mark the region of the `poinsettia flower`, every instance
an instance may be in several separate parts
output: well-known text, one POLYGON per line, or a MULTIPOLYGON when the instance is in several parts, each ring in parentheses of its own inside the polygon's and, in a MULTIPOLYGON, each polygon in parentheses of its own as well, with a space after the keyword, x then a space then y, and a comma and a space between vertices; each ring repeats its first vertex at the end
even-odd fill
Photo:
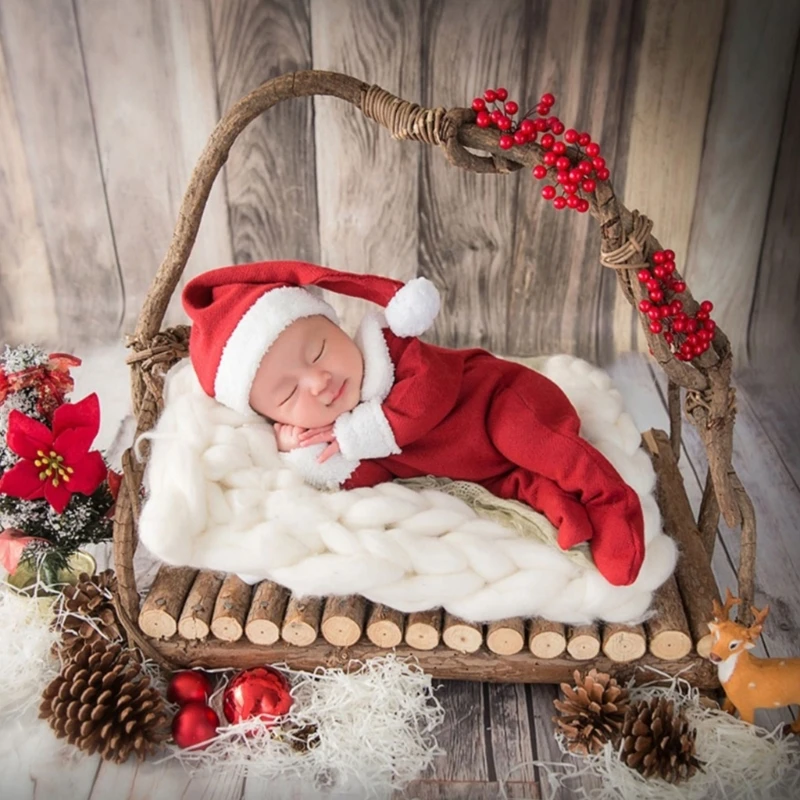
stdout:
POLYGON ((18 566, 19 562, 26 547, 32 543, 39 542, 47 544, 46 540, 39 537, 28 536, 22 531, 13 528, 9 528, 0 532, 0 563, 9 574, 14 573, 18 566))
POLYGON ((91 495, 106 478, 107 468, 100 452, 88 450, 99 431, 100 411, 97 394, 91 394, 79 403, 59 405, 53 416, 52 431, 40 422, 15 410, 10 412, 6 439, 8 447, 22 459, 0 478, 0 492, 26 500, 34 500, 44 497, 58 513, 63 513, 72 495, 76 493, 91 495))

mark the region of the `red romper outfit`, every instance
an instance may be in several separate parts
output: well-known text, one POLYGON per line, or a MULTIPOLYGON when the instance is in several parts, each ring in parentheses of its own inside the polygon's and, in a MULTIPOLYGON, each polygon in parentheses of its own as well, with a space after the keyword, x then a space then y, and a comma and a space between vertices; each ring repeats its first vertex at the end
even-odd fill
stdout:
MULTIPOLYGON (((558 529, 558 544, 564 549, 588 540, 596 567, 612 585, 628 585, 636 579, 644 557, 643 517, 638 497, 601 453, 579 436, 580 419, 562 390, 546 377, 522 365, 502 360, 481 349, 451 350, 422 342, 417 338, 400 338, 386 328, 382 330, 394 369, 394 383, 380 406, 397 444, 389 456, 362 459, 342 488, 368 487, 397 478, 433 475, 478 483, 499 497, 520 500, 541 513, 558 529)), ((343 454, 348 457, 345 434, 338 437, 343 454)))

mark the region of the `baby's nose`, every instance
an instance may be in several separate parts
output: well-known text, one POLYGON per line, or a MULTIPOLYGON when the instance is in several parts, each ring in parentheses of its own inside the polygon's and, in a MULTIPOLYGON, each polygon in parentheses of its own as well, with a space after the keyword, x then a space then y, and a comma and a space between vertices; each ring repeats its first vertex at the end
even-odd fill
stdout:
POLYGON ((326 390, 331 380, 331 374, 324 370, 315 369, 310 372, 309 379, 309 388, 313 395, 318 395, 326 390))

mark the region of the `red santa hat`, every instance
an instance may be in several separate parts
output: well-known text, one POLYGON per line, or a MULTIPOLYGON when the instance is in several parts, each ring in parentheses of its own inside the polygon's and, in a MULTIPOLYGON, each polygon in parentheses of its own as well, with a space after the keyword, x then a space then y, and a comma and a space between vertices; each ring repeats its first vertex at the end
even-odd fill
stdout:
POLYGON ((182 294, 183 307, 193 322, 189 347, 191 360, 200 383, 206 393, 228 407, 244 413, 250 410, 249 397, 251 387, 262 358, 285 328, 298 319, 320 314, 339 324, 335 310, 315 292, 315 287, 365 299, 384 306, 388 327, 398 336, 418 336, 429 328, 439 311, 440 299, 435 286, 425 278, 416 278, 406 283, 381 276, 342 272, 298 261, 273 261, 227 267, 206 272, 192 279, 185 287, 182 294))

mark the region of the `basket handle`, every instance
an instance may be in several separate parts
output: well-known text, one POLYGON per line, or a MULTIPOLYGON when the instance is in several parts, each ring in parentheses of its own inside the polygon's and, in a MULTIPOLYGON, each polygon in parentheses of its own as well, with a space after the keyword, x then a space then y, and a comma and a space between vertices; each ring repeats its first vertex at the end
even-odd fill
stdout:
POLYGON ((340 73, 315 70, 307 70, 280 76, 266 82, 237 102, 221 119, 212 133, 194 169, 182 201, 170 246, 152 282, 137 321, 134 339, 144 343, 150 341, 160 329, 166 309, 191 253, 211 188, 237 137, 251 121, 282 100, 313 95, 334 96, 351 103, 367 116, 390 130, 394 138, 416 140, 441 146, 450 161, 465 169, 478 172, 510 172, 524 166, 498 155, 483 157, 467 151, 459 140, 458 133, 462 123, 474 121, 474 111, 458 108, 448 111, 443 108, 428 109, 401 99, 380 88, 340 73))

